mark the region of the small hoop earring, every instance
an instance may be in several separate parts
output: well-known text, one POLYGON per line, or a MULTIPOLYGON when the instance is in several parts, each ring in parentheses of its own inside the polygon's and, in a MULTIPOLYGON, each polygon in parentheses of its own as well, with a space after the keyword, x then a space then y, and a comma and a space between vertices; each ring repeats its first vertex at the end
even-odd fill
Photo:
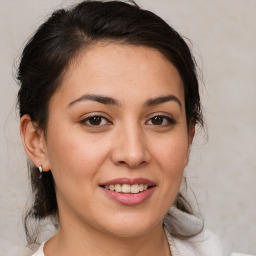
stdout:
POLYGON ((40 173, 41 175, 43 171, 41 164, 38 168, 40 173))

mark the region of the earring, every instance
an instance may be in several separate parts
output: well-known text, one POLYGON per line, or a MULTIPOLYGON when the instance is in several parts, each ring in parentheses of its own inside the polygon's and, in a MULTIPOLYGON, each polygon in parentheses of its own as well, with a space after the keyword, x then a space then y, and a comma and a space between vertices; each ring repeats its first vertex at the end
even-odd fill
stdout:
POLYGON ((42 166, 41 164, 38 168, 40 173, 41 175, 43 171, 42 166))

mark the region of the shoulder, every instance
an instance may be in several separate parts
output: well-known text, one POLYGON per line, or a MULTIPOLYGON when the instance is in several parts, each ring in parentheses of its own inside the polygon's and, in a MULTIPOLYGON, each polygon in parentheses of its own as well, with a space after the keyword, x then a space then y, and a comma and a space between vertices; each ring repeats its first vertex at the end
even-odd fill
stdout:
POLYGON ((188 233, 199 233, 191 238, 185 239, 173 238, 174 242, 176 246, 180 256, 184 256, 188 255, 193 256, 225 256, 224 248, 218 236, 208 229, 204 228, 203 220, 193 215, 188 214, 180 210, 175 207, 171 207, 170 212, 169 219, 165 220, 165 224, 168 228, 168 222, 173 218, 178 221, 181 230, 188 233), (204 229, 201 231, 202 228, 204 229))
POLYGON ((224 249, 220 240, 219 237, 214 234, 214 233, 207 229, 204 229, 201 233, 191 238, 184 240, 174 238, 174 241, 176 245, 178 251, 181 256, 185 255, 196 256, 206 255, 209 256, 224 256, 224 249))
POLYGON ((38 249, 32 256, 44 256, 44 251, 43 253, 44 244, 46 243, 42 243, 40 247, 38 249))

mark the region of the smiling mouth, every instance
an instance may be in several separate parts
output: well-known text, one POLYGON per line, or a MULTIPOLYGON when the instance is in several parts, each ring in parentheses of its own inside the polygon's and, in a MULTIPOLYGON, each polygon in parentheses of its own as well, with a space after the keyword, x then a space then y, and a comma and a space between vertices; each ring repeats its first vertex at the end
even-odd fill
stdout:
POLYGON ((147 201, 151 196, 154 192, 157 185, 157 184, 150 180, 145 178, 131 178, 121 177, 119 178, 113 179, 106 182, 102 184, 99 184, 105 193, 107 195, 112 199, 117 202, 123 205, 130 206, 134 206, 142 203, 147 201))
POLYGON ((111 185, 106 185, 100 186, 107 190, 114 191, 119 193, 130 194, 137 194, 147 190, 155 186, 150 186, 147 184, 131 184, 133 185, 127 184, 113 184, 111 185))

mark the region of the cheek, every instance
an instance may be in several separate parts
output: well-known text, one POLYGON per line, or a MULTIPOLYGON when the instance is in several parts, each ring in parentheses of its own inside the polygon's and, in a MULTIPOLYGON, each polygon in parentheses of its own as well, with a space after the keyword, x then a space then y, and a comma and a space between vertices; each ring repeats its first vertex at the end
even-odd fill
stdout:
POLYGON ((48 146, 47 151, 50 164, 55 180, 67 183, 71 179, 74 183, 76 185, 85 179, 88 179, 95 175, 101 164, 104 160, 106 154, 103 150, 102 144, 96 141, 93 136, 87 138, 83 133, 71 132, 68 133, 59 131, 58 134, 51 133, 54 136, 50 136, 48 141, 52 142, 48 146))
POLYGON ((154 143, 154 152, 153 152, 155 160, 158 180, 159 182, 159 191, 158 197, 156 201, 160 203, 159 209, 161 209, 163 216, 168 211, 170 207, 174 202, 179 190, 182 181, 183 173, 187 161, 188 143, 186 133, 181 136, 177 133, 175 135, 167 136, 162 140, 158 140, 158 143, 154 143))
POLYGON ((184 168, 186 167, 188 151, 188 142, 187 138, 186 133, 181 136, 176 132, 175 136, 169 136, 165 138, 166 139, 158 142, 160 143, 155 143, 154 151, 157 167, 161 172, 161 175, 158 175, 160 181, 161 187, 161 197, 163 201, 163 205, 167 205, 167 208, 164 210, 168 210, 169 205, 172 204, 176 197, 180 187, 182 180, 184 168))
POLYGON ((179 136, 172 138, 171 137, 162 142, 162 145, 155 146, 155 150, 154 150, 156 157, 157 163, 161 168, 165 175, 170 176, 182 175, 184 168, 186 167, 188 155, 188 141, 183 137, 177 137, 179 136))
POLYGON ((102 163, 106 155, 106 151, 104 147, 93 139, 85 138, 84 134, 80 133, 71 133, 67 136, 59 132, 57 135, 51 137, 51 143, 48 147, 49 159, 51 166, 51 168, 55 183, 56 192, 58 200, 59 209, 74 209, 83 203, 85 205, 81 208, 85 211, 84 207, 90 207, 93 196, 97 187, 97 176, 101 168, 102 163))

